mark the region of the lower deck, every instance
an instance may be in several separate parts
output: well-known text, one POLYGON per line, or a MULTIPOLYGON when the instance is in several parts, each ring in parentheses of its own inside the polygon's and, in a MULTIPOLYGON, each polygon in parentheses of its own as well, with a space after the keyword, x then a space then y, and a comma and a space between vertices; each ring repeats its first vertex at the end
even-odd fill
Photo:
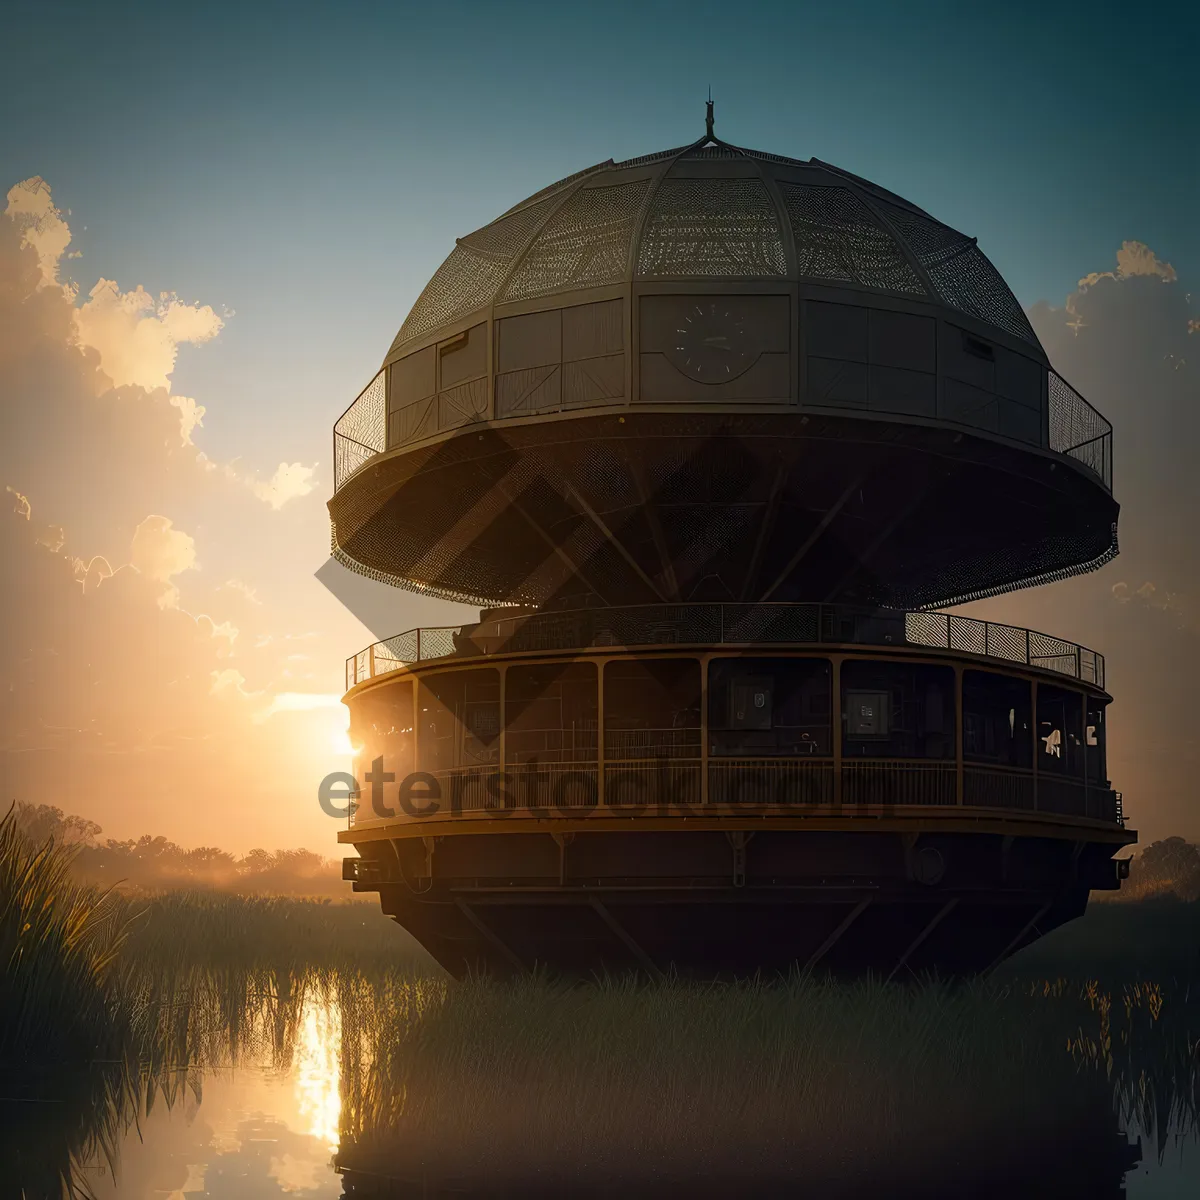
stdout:
POLYGON ((340 840, 355 844, 359 857, 345 860, 345 875, 359 892, 379 892, 382 908, 408 930, 448 972, 506 974, 545 968, 574 976, 604 971, 727 977, 802 969, 885 976, 930 970, 952 975, 984 971, 1056 926, 1083 913, 1090 891, 1117 889, 1125 865, 1112 856, 1134 836, 1099 822, 1046 818, 1013 822, 1007 815, 857 812, 852 816, 785 816, 765 810, 754 813, 606 815, 571 818, 518 815, 437 820, 419 826, 380 825, 343 832, 340 840))

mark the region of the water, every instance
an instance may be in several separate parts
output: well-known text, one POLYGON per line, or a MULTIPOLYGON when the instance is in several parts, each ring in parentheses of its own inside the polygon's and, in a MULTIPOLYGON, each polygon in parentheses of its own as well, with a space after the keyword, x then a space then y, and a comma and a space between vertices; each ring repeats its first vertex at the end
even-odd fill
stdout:
MULTIPOLYGON (((589 1162, 578 1190, 567 1186, 547 1131, 562 1113, 522 1114, 530 1103, 561 1109, 563 1098, 546 1092, 546 1080, 504 1079, 480 1111, 496 1127, 493 1142, 476 1138, 471 1116, 444 1129, 451 1153, 434 1147, 429 1171, 412 1140, 393 1146, 394 1130, 413 1109, 402 1089, 444 1078, 453 1105, 460 1079, 488 1073, 487 1048, 499 1041, 537 1070, 553 1056, 562 1033, 551 1028, 540 1045, 538 1004, 574 1004, 532 989, 493 1002, 485 990, 453 991, 460 1013, 448 1008, 446 983, 395 975, 326 972, 194 972, 149 990, 158 1006, 160 1057, 151 1070, 135 1069, 136 1087, 111 1089, 110 1103, 84 1130, 68 1122, 58 1135, 61 1149, 74 1149, 79 1190, 100 1200, 292 1197, 490 1195, 709 1195, 703 1175, 682 1182, 679 1163, 655 1134, 625 1154, 631 1128, 656 1127, 654 1114, 612 1126, 615 1164, 592 1157, 585 1138, 580 1160, 589 1162), (546 1178, 536 1169, 516 1181, 459 1169, 456 1147, 469 1147, 503 1166, 526 1128, 531 1139, 545 1138, 546 1178), (513 1028, 512 1011, 530 1013, 529 1029, 513 1028), (433 1074, 409 1071, 411 1062, 431 1063, 433 1074), (467 1026, 446 1025, 446 1011, 467 1026), (506 1107, 513 1112, 513 1127, 504 1128, 506 1107)), ((766 1162, 760 1155, 735 1163, 736 1185, 713 1175, 711 1194, 779 1195, 792 1193, 796 1181, 835 1180, 845 1187, 813 1189, 819 1195, 1037 1195, 1128 1196, 1136 1200, 1200 1195, 1200 1150, 1196 1119, 1199 1010, 1186 994, 1159 993, 1154 1019, 1112 996, 1107 1022, 1086 1023, 1097 1003, 1059 998, 1064 1030, 1077 1029, 1082 1049, 1043 1064, 1048 1111, 1029 1127, 1053 1131, 1045 1140, 1021 1133, 1024 1156, 998 1150, 998 1163, 981 1170, 971 1127, 928 1146, 893 1171, 887 1153, 871 1161, 884 1122, 818 1111, 829 1162, 809 1148, 795 1161, 766 1162), (1062 1101, 1073 1089, 1085 1100, 1076 1111, 1062 1101), (1101 1036, 1108 1029, 1114 1061, 1108 1066, 1101 1036), (1142 1137, 1140 1162, 1127 1143, 1142 1137)), ((701 1142, 744 1143, 747 1129, 760 1130, 772 1115, 764 1111, 744 1125, 702 1119, 701 1142)), ((645 1000, 627 992, 613 995, 611 1011, 645 1021, 660 1042, 645 1000)), ((667 1006, 703 1023, 710 1001, 703 996, 674 998, 667 1006)), ((46 1104, 37 1126, 54 1141, 57 1113, 63 1105, 46 1104)), ((562 1028, 590 1028, 591 1012, 585 1005, 562 1028)), ((738 1108, 736 1071, 717 1081, 738 1108)), ((607 1088, 598 1059, 587 1059, 595 1089, 607 1088)), ((954 1050, 956 1070, 968 1071, 973 1047, 954 1050)), ((614 1032, 612 1058, 631 1057, 629 1046, 614 1032)), ((999 1099, 992 1129, 1012 1125, 999 1099)), ((652 1077, 669 1102, 672 1074, 652 1077)), ((574 1049, 562 1068, 583 1075, 574 1049)), ((929 1087, 947 1086, 935 1061, 929 1087)), ((598 1121, 583 1095, 582 1121, 598 1121)), ((948 1011, 938 1018, 949 1031, 955 1016, 948 1011)), ((520 1160, 538 1162, 537 1149, 520 1160)))

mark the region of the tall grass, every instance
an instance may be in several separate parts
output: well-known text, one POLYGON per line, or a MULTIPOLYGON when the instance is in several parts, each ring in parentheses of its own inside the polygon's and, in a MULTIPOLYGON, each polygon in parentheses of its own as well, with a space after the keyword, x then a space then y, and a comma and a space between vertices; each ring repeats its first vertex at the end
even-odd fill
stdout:
POLYGON ((124 930, 118 906, 107 895, 71 882, 72 852, 52 841, 36 847, 19 834, 11 810, 0 822, 0 1057, 2 1063, 49 1064, 90 1059, 110 1048, 120 1036, 119 1010, 107 981, 116 963, 124 930))
POLYGON ((818 1184, 882 1176, 919 1178, 933 1159, 980 1158, 1000 1164, 1076 1129, 1117 1131, 1106 1080, 1081 1068, 1065 1050, 1063 1008, 996 986, 850 984, 796 977, 787 981, 708 986, 674 980, 650 987, 626 978, 575 988, 536 977, 504 984, 475 980, 409 995, 404 1020, 381 1023, 357 1107, 344 1115, 349 1143, 343 1161, 358 1170, 395 1162, 447 1180, 619 1178, 651 1171, 663 1180, 704 1177, 761 1179, 772 1172, 818 1184))

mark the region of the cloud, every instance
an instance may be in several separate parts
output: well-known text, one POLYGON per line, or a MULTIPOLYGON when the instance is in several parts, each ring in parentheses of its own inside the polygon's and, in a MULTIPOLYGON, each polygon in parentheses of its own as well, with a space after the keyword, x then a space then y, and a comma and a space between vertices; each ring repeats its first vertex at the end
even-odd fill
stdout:
POLYGON ((131 548, 131 563, 137 570, 151 579, 168 583, 173 576, 197 568, 194 538, 182 531, 174 529, 171 519, 158 515, 146 516, 135 531, 131 548))
POLYGON ((262 602, 258 597, 256 589, 238 579, 229 579, 218 589, 231 591, 241 595, 247 603, 256 606, 261 606, 262 602))
POLYGON ((214 338, 225 324, 209 305, 187 305, 168 292, 153 298, 141 285, 124 293, 113 280, 100 279, 92 289, 86 302, 74 312, 80 343, 95 349, 100 357, 100 367, 116 386, 135 385, 150 391, 169 388, 180 344, 202 344, 214 338))
POLYGON ((281 462, 270 480, 266 481, 249 480, 252 492, 276 511, 290 500, 309 494, 315 486, 314 479, 315 465, 310 467, 297 462, 289 464, 281 462))
POLYGON ((279 713, 288 712, 306 712, 323 709, 341 710, 341 695, 336 693, 310 693, 284 692, 275 695, 265 710, 259 714, 259 719, 265 720, 279 713))
POLYGON ((60 210, 54 206, 49 185, 40 177, 35 176, 16 185, 8 191, 6 213, 21 231, 22 244, 30 246, 37 255, 41 275, 40 286, 57 285, 59 261, 71 240, 70 230, 60 210))

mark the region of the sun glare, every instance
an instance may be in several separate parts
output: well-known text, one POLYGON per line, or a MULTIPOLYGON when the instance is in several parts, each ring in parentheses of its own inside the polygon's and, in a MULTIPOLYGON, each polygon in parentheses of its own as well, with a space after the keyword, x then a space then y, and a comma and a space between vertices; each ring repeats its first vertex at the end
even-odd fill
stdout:
POLYGON ((341 1011, 332 997, 318 993, 305 998, 296 1044, 294 1079, 299 1110, 310 1135, 323 1141, 333 1152, 339 1146, 341 1109, 340 1094, 341 1011))

